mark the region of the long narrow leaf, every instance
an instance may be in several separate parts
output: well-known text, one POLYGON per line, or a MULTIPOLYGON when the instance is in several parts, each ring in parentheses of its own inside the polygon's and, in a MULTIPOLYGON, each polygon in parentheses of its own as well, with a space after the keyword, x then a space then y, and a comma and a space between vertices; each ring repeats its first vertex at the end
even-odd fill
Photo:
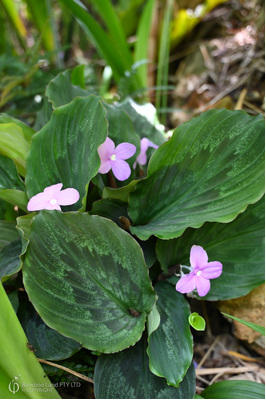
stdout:
MULTIPOLYGON (((159 49, 158 67, 157 78, 157 86, 166 86, 168 81, 169 58, 170 42, 170 26, 173 8, 174 0, 167 0, 165 12, 162 25, 160 42, 159 49)), ((167 105, 167 94, 159 90, 156 94, 156 108, 160 113, 160 108, 165 109, 167 105)), ((165 115, 162 121, 164 124, 165 115)))
POLYGON ((19 41, 21 45, 25 50, 26 48, 26 38, 27 32, 22 20, 17 9, 15 2, 8 0, 0 0, 0 3, 6 14, 11 24, 15 31, 19 41))
POLYGON ((42 37, 43 43, 47 51, 54 51, 56 48, 56 42, 54 33, 53 28, 52 14, 49 8, 49 0, 38 1, 34 0, 26 0, 27 6, 29 11, 32 16, 33 21, 42 37))
POLYGON ((3 398, 32 399, 48 398, 58 399, 60 397, 50 382, 36 358, 34 354, 27 346, 27 339, 10 302, 1 283, 0 285, 0 298, 1 308, 0 329, 1 351, 0 368, 1 372, 0 379, 0 390, 3 398), (44 388, 50 389, 44 392, 37 389, 44 388))
POLYGON ((257 324, 251 323, 253 322, 246 321, 236 317, 223 312, 222 313, 222 314, 232 319, 237 321, 250 328, 254 330, 264 336, 265 336, 265 329, 264 327, 257 324))
MULTIPOLYGON (((138 26, 137 37, 137 41, 135 47, 135 51, 134 58, 135 62, 146 60, 149 62, 148 57, 149 37, 153 15, 154 5, 156 0, 149 0, 146 5, 142 15, 138 26)), ((141 83, 144 88, 148 86, 148 72, 147 63, 143 63, 138 69, 138 76, 140 77, 141 83)))
POLYGON ((111 37, 108 35, 83 6, 79 4, 77 0, 64 0, 63 3, 69 10, 79 22, 82 27, 95 46, 100 55, 105 59, 107 64, 109 64, 113 71, 114 76, 117 81, 123 76, 128 69, 129 65, 127 59, 122 58, 118 50, 119 44, 113 41, 111 37))
POLYGON ((110 0, 100 0, 102 1, 95 0, 91 0, 92 4, 93 3, 102 19, 105 23, 109 31, 111 37, 116 46, 120 53, 123 58, 123 62, 128 65, 127 69, 130 69, 133 62, 132 56, 129 50, 124 32, 121 24, 114 9, 110 0))

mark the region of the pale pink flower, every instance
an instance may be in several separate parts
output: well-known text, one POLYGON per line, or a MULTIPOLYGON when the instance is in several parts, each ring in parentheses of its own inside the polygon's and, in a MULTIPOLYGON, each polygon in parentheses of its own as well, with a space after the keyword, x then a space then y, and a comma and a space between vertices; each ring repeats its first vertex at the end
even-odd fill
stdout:
POLYGON ((114 143, 111 139, 107 137, 104 143, 99 146, 98 151, 101 160, 101 164, 100 168, 98 172, 102 174, 106 174, 108 172, 112 169, 114 175, 119 181, 123 181, 129 178, 131 171, 129 164, 125 160, 131 157, 135 154, 136 150, 136 146, 130 143, 125 142, 120 144, 116 147, 114 143))
POLYGON ((159 147, 147 138, 142 138, 141 141, 141 146, 140 153, 137 157, 136 161, 133 166, 135 169, 138 162, 139 165, 145 165, 147 162, 147 157, 146 153, 148 148, 151 147, 152 147, 156 149, 159 147))
POLYGON ((192 292, 195 289, 197 289, 199 296, 202 297, 208 293, 210 289, 210 279, 216 278, 220 276, 222 272, 222 265, 219 261, 208 262, 208 256, 205 250, 200 246, 193 245, 190 252, 190 261, 191 267, 181 266, 181 267, 189 269, 191 271, 189 274, 185 274, 181 273, 181 277, 176 285, 176 290, 183 294, 192 292))
POLYGON ((31 198, 28 203, 27 207, 28 211, 37 211, 45 209, 48 210, 61 210, 61 206, 71 205, 75 203, 79 200, 79 193, 76 189, 72 188, 61 190, 63 185, 62 183, 59 183, 45 188, 43 192, 39 193, 31 198))

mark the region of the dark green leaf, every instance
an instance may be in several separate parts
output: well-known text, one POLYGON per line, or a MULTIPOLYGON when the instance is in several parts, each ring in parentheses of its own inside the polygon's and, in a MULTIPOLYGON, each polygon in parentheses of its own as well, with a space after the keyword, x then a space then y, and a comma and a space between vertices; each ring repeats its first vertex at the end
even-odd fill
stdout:
POLYGON ((138 182, 134 192, 129 195, 129 214, 133 222, 131 231, 143 240, 152 235, 165 239, 169 239, 180 236, 188 227, 198 228, 205 222, 230 222, 249 205, 259 200, 264 192, 264 122, 262 116, 252 117, 242 111, 232 111, 223 109, 208 111, 177 128, 172 138, 154 152, 149 164, 148 177, 138 182))
MULTIPOLYGON (((154 143, 158 145, 158 146, 165 142, 166 140, 161 131, 154 126, 146 117, 142 115, 138 112, 136 110, 133 106, 133 102, 131 99, 127 99, 122 103, 118 106, 123 110, 127 112, 132 121, 136 131, 141 138, 146 137, 154 143)), ((138 106, 135 102, 135 107, 138 106)))
POLYGON ((5 277, 9 276, 16 272, 20 269, 20 262, 19 258, 21 251, 21 242, 18 231, 16 230, 16 226, 15 222, 7 221, 0 221, 0 280, 5 277))
POLYGON ((233 380, 227 381, 217 382, 211 385, 201 393, 202 398, 217 399, 265 399, 265 385, 256 382, 243 380, 233 380))
POLYGON ((51 360, 61 360, 71 356, 81 349, 81 346, 73 340, 62 335, 55 330, 48 327, 42 320, 31 304, 27 301, 20 304, 19 310, 17 314, 26 335, 29 343, 33 346, 36 357, 51 360))
POLYGON ((15 165, 13 161, 8 157, 1 154, 0 155, 0 191, 4 190, 5 189, 14 189, 23 191, 25 188, 23 183, 19 176, 15 165))
POLYGON ((42 102, 42 106, 40 110, 36 114, 36 120, 34 125, 34 129, 37 131, 44 127, 45 124, 48 123, 51 117, 53 110, 53 109, 51 104, 46 97, 44 97, 42 102))
POLYGON ((20 257, 22 247, 21 240, 19 239, 11 242, 3 248, 0 252, 0 279, 5 278, 3 277, 9 276, 19 271, 21 267, 20 262, 19 255, 20 257))
POLYGON ((23 278, 26 290, 32 303, 46 324, 64 335, 72 338, 87 348, 108 353, 118 351, 136 343, 140 338, 144 329, 146 318, 154 303, 156 297, 151 285, 141 249, 134 239, 110 220, 97 216, 80 213, 65 213, 54 211, 42 211, 33 218, 29 238, 30 242, 27 249, 23 266, 23 278))
POLYGON ((142 338, 135 346, 118 353, 111 355, 103 355, 98 358, 95 369, 94 378, 94 387, 96 398, 101 399, 188 399, 193 398, 195 391, 195 372, 193 364, 189 369, 184 379, 180 384, 178 388, 172 387, 167 385, 165 380, 154 375, 149 369, 149 360, 146 351, 146 339, 142 338))
POLYGON ((16 290, 8 294, 8 297, 13 308, 16 314, 19 306, 18 291, 16 290))
MULTIPOLYGON (((223 272, 219 278, 211 280, 211 288, 208 294, 204 298, 210 300, 224 300, 244 296, 257 286, 264 283, 264 198, 253 205, 248 206, 247 210, 229 224, 207 223, 198 229, 189 229, 179 238, 167 241, 157 240, 156 250, 159 260, 164 270, 167 271, 169 267, 176 264, 189 265, 189 256, 192 245, 200 245, 205 249, 209 257, 209 261, 220 261, 223 265, 223 272)), ((174 276, 171 280, 174 284, 178 281, 174 276)))
POLYGON ((106 187, 104 188, 102 197, 104 198, 102 199, 115 199, 120 200, 126 202, 128 202, 128 198, 129 194, 130 193, 134 190, 135 186, 136 185, 138 181, 137 180, 133 180, 128 184, 127 185, 117 189, 106 187))
POLYGON ((158 295, 158 299, 156 304, 160 315, 160 325, 149 337, 149 345, 147 351, 150 360, 149 365, 151 370, 155 375, 166 378, 168 384, 177 387, 184 377, 192 361, 193 351, 193 341, 188 320, 190 313, 190 309, 188 304, 183 295, 177 292, 173 286, 166 282, 161 282, 155 285, 155 289, 158 295))
POLYGON ((29 151, 30 147, 30 141, 26 136, 25 138, 24 132, 20 125, 13 123, 0 123, 0 150, 2 154, 8 157, 13 160, 17 168, 19 173, 24 177, 26 173, 26 157, 29 151))
POLYGON ((11 242, 18 239, 19 237, 19 235, 16 229, 16 222, 10 221, 0 221, 0 250, 11 242))
POLYGON ((23 255, 25 252, 27 248, 29 242, 29 238, 32 220, 33 218, 36 214, 36 212, 26 215, 17 218, 17 225, 16 227, 21 237, 22 245, 21 255, 23 255))
POLYGON ((128 218, 127 211, 127 204, 118 200, 107 199, 103 199, 93 203, 93 206, 91 211, 90 212, 91 215, 98 215, 109 219, 113 221, 119 226, 123 228, 120 217, 128 218))
MULTIPOLYGON (((45 93, 49 100, 52 104, 54 109, 61 106, 69 103, 75 98, 80 96, 85 97, 93 93, 91 91, 85 90, 78 85, 72 83, 72 78, 73 70, 67 70, 57 75, 54 79, 52 79, 47 88, 45 93)), ((76 78, 74 73, 74 80, 76 83, 76 78)))
POLYGON ((64 209, 78 210, 82 205, 82 199, 86 193, 86 187, 93 176, 95 176, 100 166, 100 159, 97 150, 100 144, 104 142, 107 135, 107 122, 105 118, 106 112, 98 98, 93 95, 82 98, 77 98, 70 103, 55 110, 50 121, 33 138, 31 149, 27 162, 27 169, 26 186, 30 198, 41 191, 46 187, 58 183, 63 183, 63 189, 70 188, 74 188, 78 190, 80 194, 80 200, 72 206, 69 206, 64 209))

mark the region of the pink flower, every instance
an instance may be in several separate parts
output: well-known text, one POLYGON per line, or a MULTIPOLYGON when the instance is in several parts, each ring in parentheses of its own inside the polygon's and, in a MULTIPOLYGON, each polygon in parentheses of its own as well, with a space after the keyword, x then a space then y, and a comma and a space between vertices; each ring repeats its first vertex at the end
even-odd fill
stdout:
POLYGON ((45 209, 48 210, 61 210, 61 206, 71 205, 75 203, 79 200, 79 193, 76 189, 72 188, 65 189, 61 191, 63 184, 59 183, 45 188, 43 192, 39 193, 31 198, 28 203, 27 207, 28 211, 36 211, 45 209))
POLYGON ((147 156, 146 154, 148 147, 152 147, 156 149, 159 147, 146 138, 142 138, 141 141, 141 148, 140 153, 137 157, 136 161, 133 166, 135 169, 138 162, 139 165, 145 165, 147 162, 147 156))
POLYGON ((98 147, 98 152, 101 160, 101 164, 100 168, 98 172, 102 174, 106 174, 111 168, 114 174, 114 175, 118 180, 123 181, 129 178, 131 171, 130 167, 127 162, 123 161, 131 157, 135 154, 136 150, 136 146, 130 143, 125 142, 120 144, 115 148, 115 144, 111 139, 107 137, 104 143, 98 147))
POLYGON ((188 269, 192 272, 184 275, 181 271, 181 276, 180 280, 176 283, 176 290, 182 293, 189 293, 196 289, 197 289, 199 296, 202 297, 208 293, 210 289, 210 279, 216 278, 220 276, 222 272, 222 265, 219 261, 208 262, 208 256, 205 250, 200 246, 193 245, 190 252, 190 261, 191 267, 180 266, 188 269))

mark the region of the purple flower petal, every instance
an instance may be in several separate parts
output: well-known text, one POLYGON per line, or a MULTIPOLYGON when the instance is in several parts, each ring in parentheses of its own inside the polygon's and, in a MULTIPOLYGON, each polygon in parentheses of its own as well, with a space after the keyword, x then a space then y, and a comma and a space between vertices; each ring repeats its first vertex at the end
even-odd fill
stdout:
POLYGON ((159 147, 152 142, 146 138, 142 138, 141 141, 141 149, 140 153, 137 158, 137 162, 141 165, 145 165, 147 162, 147 156, 146 154, 148 147, 158 148, 159 147))
POLYGON ((210 262, 205 266, 201 269, 201 276, 207 279, 212 279, 216 278, 220 276, 222 272, 222 267, 223 267, 221 263, 217 261, 212 261, 214 262, 210 262))
POLYGON ((145 138, 142 138, 141 141, 141 153, 145 153, 144 152, 146 153, 147 150, 150 145, 150 143, 154 144, 148 140, 150 139, 145 138))
POLYGON ((193 245, 190 252, 190 265, 194 268, 201 267, 205 266, 208 262, 208 256, 206 252, 201 246, 193 245))
POLYGON ((108 161, 110 156, 114 153, 115 148, 115 144, 114 143, 111 139, 107 137, 104 143, 100 145, 98 149, 98 153, 100 157, 102 163, 108 161))
POLYGON ((176 290, 183 294, 192 292, 196 287, 196 277, 194 273, 192 272, 188 274, 181 277, 179 281, 177 282, 176 286, 176 290))
POLYGON ((53 200, 49 202, 44 209, 49 210, 60 210, 61 212, 61 208, 57 201, 54 203, 53 201, 56 199, 51 199, 53 200))
POLYGON ((135 154, 136 150, 136 146, 130 143, 125 142, 120 144, 115 148, 114 154, 115 154, 117 159, 124 160, 125 160, 131 157, 135 154))
POLYGON ((101 163, 101 165, 98 171, 98 172, 102 174, 106 174, 111 168, 111 164, 109 160, 106 161, 101 163))
POLYGON ((71 205, 75 203, 79 200, 79 193, 76 189, 72 188, 68 188, 63 190, 59 193, 56 195, 56 199, 58 202, 58 204, 63 206, 66 205, 71 205))
POLYGON ((51 198, 51 194, 42 192, 32 197, 29 201, 27 207, 28 211, 38 211, 46 208, 47 205, 51 198))
POLYGON ((206 295, 209 292, 210 288, 210 282, 207 278, 206 280, 201 274, 200 276, 196 276, 196 286, 199 296, 202 297, 206 295))
POLYGON ((57 183, 59 184, 52 185, 48 187, 45 188, 43 192, 44 193, 51 196, 52 197, 53 197, 58 193, 59 193, 63 186, 63 184, 61 183, 57 183))
POLYGON ((117 159, 113 161, 111 161, 112 172, 113 170, 114 175, 118 180, 123 181, 127 179, 128 179, 131 174, 131 170, 130 167, 126 161, 117 159))

